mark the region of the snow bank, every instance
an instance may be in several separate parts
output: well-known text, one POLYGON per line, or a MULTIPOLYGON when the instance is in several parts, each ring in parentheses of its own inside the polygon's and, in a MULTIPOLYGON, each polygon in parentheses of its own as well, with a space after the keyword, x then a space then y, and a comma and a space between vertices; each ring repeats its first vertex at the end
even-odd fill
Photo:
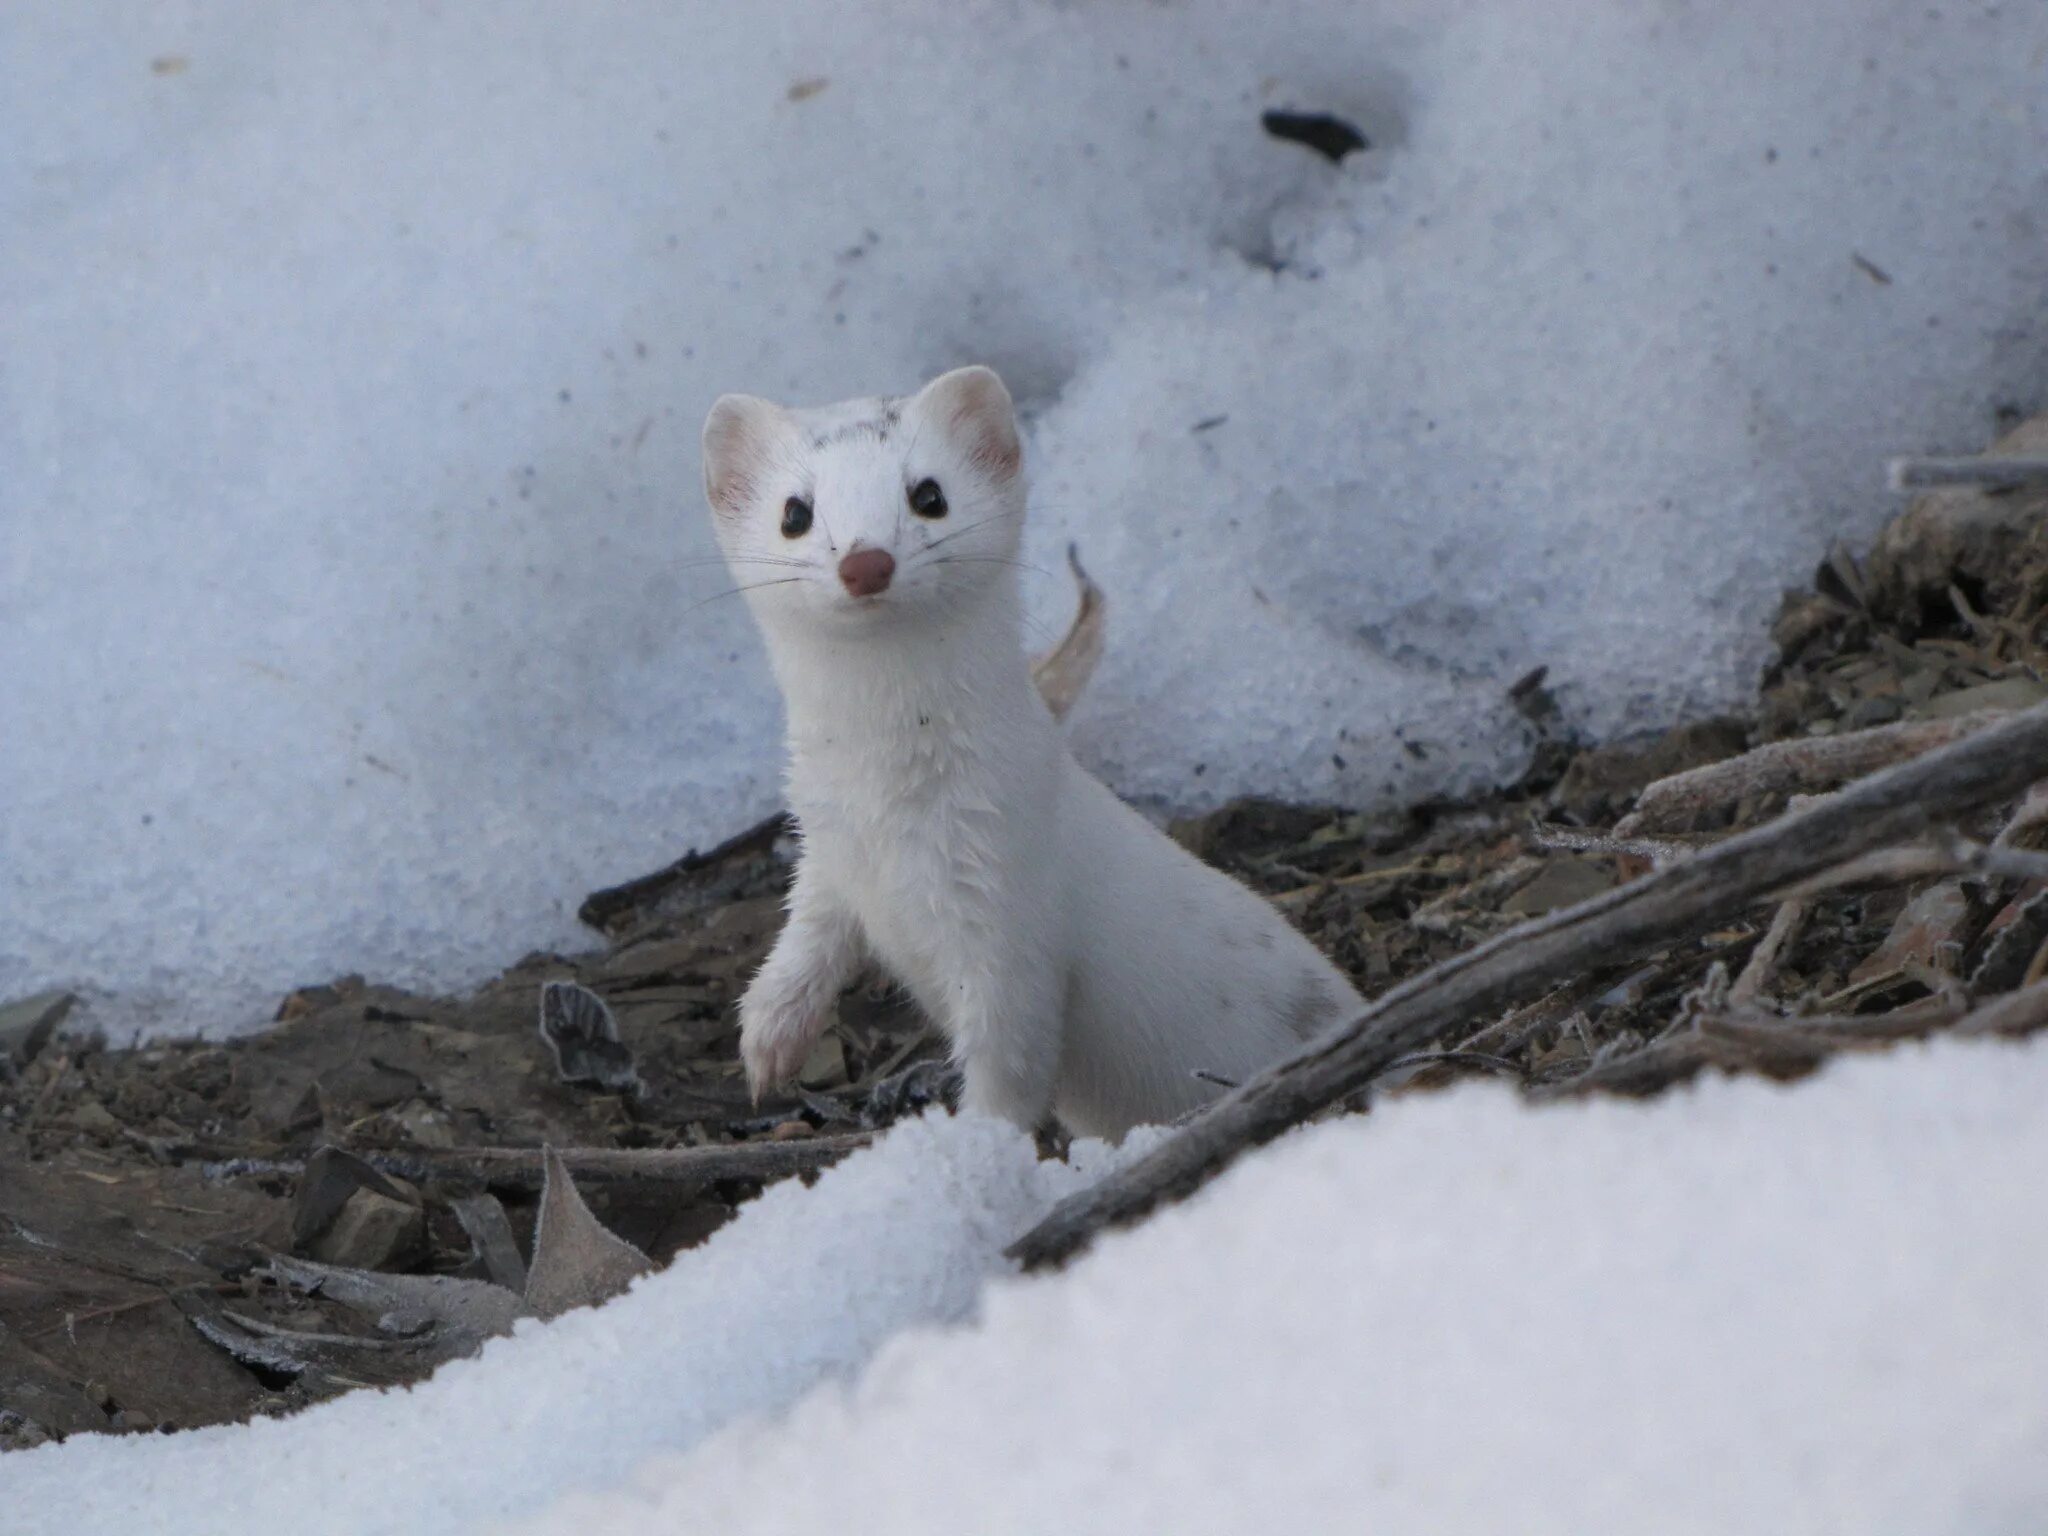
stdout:
POLYGON ((354 1394, 288 1419, 131 1440, 82 1439, 0 1462, 7 1536, 134 1530, 174 1536, 376 1535, 466 1530, 574 1487, 604 1488, 651 1451, 686 1447, 738 1416, 782 1409, 822 1379, 852 1369, 903 1328, 965 1318, 1008 1241, 1106 1164, 1041 1165, 1029 1140, 999 1122, 940 1119, 897 1127, 880 1146, 824 1174, 813 1191, 791 1181, 771 1189, 702 1249, 603 1308, 571 1313, 551 1324, 529 1323, 411 1391, 354 1394))
POLYGON ((820 1390, 782 1422, 749 1426, 641 1470, 630 1491, 572 1501, 521 1529, 533 1536, 578 1536, 588 1530, 786 1532, 821 1522, 898 1536, 945 1532, 1795 1532, 2037 1532, 2048 1520, 2048 1349, 2038 1290, 2048 1245, 2039 1174, 2048 1155, 2048 1052, 1976 1045, 1840 1064, 1810 1087, 1723 1081, 1658 1101, 1527 1112, 1504 1093, 1460 1093, 1301 1135, 1055 1282, 995 1288, 977 1329, 892 1342, 853 1391, 820 1390))
POLYGON ((1249 1160, 1200 1197, 1100 1247, 1063 1276, 991 1286, 973 1324, 916 1328, 966 1317, 999 1250, 1071 1177, 1033 1165, 1022 1139, 983 1124, 909 1125, 826 1175, 811 1194, 774 1190, 707 1245, 604 1309, 529 1328, 409 1393, 348 1398, 288 1421, 160 1439, 81 1439, 0 1461, 15 1533, 146 1529, 167 1536, 496 1530, 517 1516, 529 1536, 678 1531, 1075 1532, 1300 1530, 2019 1533, 2048 1521, 2048 1337, 2038 1305, 2048 1246, 2038 1171, 2048 1163, 2048 1050, 1954 1042, 1839 1063, 1798 1088, 1721 1079, 1644 1104, 1602 1101, 1529 1111, 1503 1092, 1461 1090, 1301 1133, 1249 1160), (763 1418, 821 1379, 792 1413, 763 1418))
MULTIPOLYGON (((2048 266, 2048 10, 1864 0, 1678 8, 1485 0, 1102 6, 451 0, 324 7, 77 0, 0 13, 0 140, 0 651, 7 663, 0 771, 0 993, 97 982, 173 1027, 345 969, 445 985, 574 935, 579 896, 739 826, 774 801, 776 703, 739 605, 717 603, 693 445, 705 405, 727 387, 813 401, 912 384, 968 358, 998 365, 1030 413, 1041 563, 1075 537, 1113 599, 1109 657, 1074 726, 1081 751, 1128 794, 1182 804, 1251 789, 1305 797, 1409 795, 1514 771, 1524 748, 1504 688, 1544 661, 1578 721, 1602 732, 1733 699, 1747 688, 1774 587, 1880 516, 1883 454, 1979 445, 1999 404, 2039 400, 2048 266), (1258 130, 1270 106, 1329 108, 1361 123, 1375 146, 1336 167, 1258 130)), ((1032 580, 1048 626, 1070 597, 1057 575, 1032 580)))

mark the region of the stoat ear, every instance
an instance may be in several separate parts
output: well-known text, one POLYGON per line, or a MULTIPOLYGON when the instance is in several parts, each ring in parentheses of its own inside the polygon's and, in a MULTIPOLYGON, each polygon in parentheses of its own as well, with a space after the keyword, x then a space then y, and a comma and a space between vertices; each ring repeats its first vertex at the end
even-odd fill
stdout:
POLYGON ((768 462, 785 413, 771 401, 747 395, 728 394, 718 398, 707 417, 702 434, 702 459, 707 499, 715 513, 731 516, 742 514, 756 499, 761 473, 768 462))
POLYGON ((1021 450, 1012 398, 998 375, 987 367, 976 365, 953 370, 928 383, 919 395, 920 406, 967 455, 975 465, 1000 481, 1014 476, 1021 465, 1021 450))

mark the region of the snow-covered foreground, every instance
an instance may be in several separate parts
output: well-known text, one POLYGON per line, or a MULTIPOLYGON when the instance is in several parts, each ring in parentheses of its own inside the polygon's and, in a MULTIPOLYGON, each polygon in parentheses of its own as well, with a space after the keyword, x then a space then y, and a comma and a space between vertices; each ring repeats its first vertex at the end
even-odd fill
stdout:
MULTIPOLYGON (((1128 794, 1184 804, 1246 790, 1310 797, 1406 796, 1514 770, 1524 744, 1504 690, 1537 662, 1596 731, 1728 701, 1747 690, 1775 587, 1884 514, 1877 467, 1891 451, 1979 447, 1999 405, 2037 403, 2048 380, 2048 6, 1756 0, 1692 7, 1498 0, 1187 0, 1169 7, 987 0, 820 6, 801 0, 368 0, 341 6, 29 0, 0 7, 0 772, 0 999, 48 984, 101 984, 163 1026, 228 1020, 287 986, 346 970, 451 985, 574 934, 580 895, 739 827, 774 801, 776 703, 739 605, 691 606, 720 588, 697 486, 697 423, 728 387, 811 401, 908 386, 967 359, 996 364, 1029 412, 1040 563, 1074 537, 1113 601, 1108 659, 1074 726, 1082 753, 1128 794), (1339 167, 1260 132, 1262 108, 1338 111, 1373 140, 1339 167)), ((1048 625, 1070 599, 1059 574, 1029 579, 1048 625)))
POLYGON ((812 1191, 774 1190, 704 1246, 603 1309, 531 1326, 409 1393, 346 1398, 290 1420, 162 1438, 82 1439, 0 1461, 12 1534, 145 1530, 172 1536, 518 1530, 537 1536, 601 1532, 1251 1532, 2035 1532, 2048 1522, 2048 1338, 2040 1303, 2047 1262, 2048 1049, 1954 1041, 1837 1063, 1799 1087, 1720 1079, 1643 1104, 1601 1101, 1531 1111, 1505 1093, 1471 1088, 1300 1133, 1250 1159, 1203 1194, 1048 1279, 998 1280, 1000 1247, 1078 1175, 1035 1165, 1023 1139, 984 1123, 913 1124, 825 1175, 812 1191))

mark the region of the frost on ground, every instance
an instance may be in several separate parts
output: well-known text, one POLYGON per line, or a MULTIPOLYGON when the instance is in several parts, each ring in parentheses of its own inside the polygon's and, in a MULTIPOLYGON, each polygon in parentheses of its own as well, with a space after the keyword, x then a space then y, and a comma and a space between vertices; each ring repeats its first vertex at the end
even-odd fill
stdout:
POLYGON ((811 1193, 780 1185, 706 1245, 603 1309, 531 1326, 404 1395, 357 1394, 290 1419, 168 1437, 83 1437, 5 1460, 10 1516, 21 1535, 106 1529, 217 1536, 523 1529, 537 1536, 621 1530, 1077 1531, 2033 1531, 2048 1517, 2048 1346, 2035 1282, 2048 1262, 2038 1171, 2048 1157, 2048 1055, 2038 1046, 1947 1043, 1840 1061, 1798 1088, 1721 1078, 1641 1104, 1599 1100, 1537 1110, 1485 1090, 1408 1099, 1298 1133, 1058 1277, 996 1284, 975 1305, 1004 1240, 1076 1177, 991 1125, 912 1123, 826 1174, 811 1193))
POLYGON ((1032 417, 1041 618, 1064 618, 1057 552, 1074 537, 1115 604, 1107 661, 1074 724, 1081 752, 1130 795, 1185 804, 1247 790, 1306 798, 1412 796, 1515 771, 1524 745, 1503 692, 1543 662, 1578 724, 1605 732, 1745 695, 1775 586, 1883 515, 1877 467, 1893 451, 1981 447, 1999 406, 2039 400, 2048 255, 2048 11, 1877 0, 1669 8, 1486 0, 1127 7, 650 3, 160 7, 86 0, 0 16, 13 85, 0 104, 0 652, 9 658, 0 777, 0 999, 54 984, 107 986, 162 1027, 221 1022, 290 984, 353 969, 416 985, 460 985, 533 945, 570 943, 580 895, 742 826, 774 801, 775 698, 738 604, 691 607, 721 587, 697 490, 696 423, 723 388, 812 401, 908 385, 970 358, 1000 367, 1032 417), (1269 106, 1340 112, 1372 141, 1338 166, 1258 131, 1269 106))

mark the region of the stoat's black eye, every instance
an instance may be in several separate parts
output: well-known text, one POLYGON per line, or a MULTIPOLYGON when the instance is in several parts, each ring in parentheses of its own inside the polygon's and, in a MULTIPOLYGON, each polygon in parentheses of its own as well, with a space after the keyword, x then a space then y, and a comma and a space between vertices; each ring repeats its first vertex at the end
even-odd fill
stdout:
POLYGON ((799 496, 790 496, 785 503, 780 528, 784 537, 791 539, 799 538, 811 529, 813 521, 813 509, 809 502, 799 496))
POLYGON ((917 483, 908 493, 910 508, 919 516, 934 520, 942 518, 947 514, 948 508, 944 494, 935 480, 927 478, 917 483))

